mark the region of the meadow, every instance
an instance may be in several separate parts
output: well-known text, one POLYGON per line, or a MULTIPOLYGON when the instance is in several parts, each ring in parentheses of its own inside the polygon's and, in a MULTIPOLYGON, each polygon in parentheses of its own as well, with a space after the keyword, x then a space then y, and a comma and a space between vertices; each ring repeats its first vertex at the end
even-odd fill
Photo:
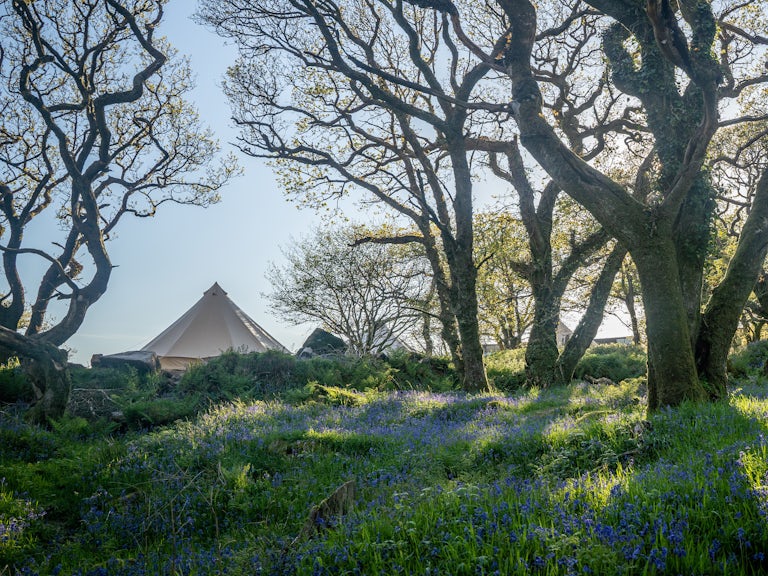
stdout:
POLYGON ((356 365, 306 364, 279 358, 280 371, 256 377, 251 359, 224 358, 220 364, 189 375, 177 385, 187 401, 158 398, 154 414, 148 408, 163 389, 159 382, 134 376, 122 391, 116 377, 111 385, 135 416, 121 423, 70 416, 45 429, 24 422, 22 401, 3 405, 0 423, 0 574, 163 575, 242 574, 539 574, 762 574, 768 572, 768 386, 753 358, 743 356, 733 363, 736 378, 728 403, 683 406, 646 416, 643 377, 635 375, 636 359, 630 350, 622 363, 605 354, 587 359, 583 372, 599 376, 597 367, 628 374, 618 385, 579 383, 547 390, 514 388, 514 355, 489 360, 489 373, 503 391, 475 396, 453 391, 443 365, 427 369, 402 363, 356 365), (343 502, 327 498, 348 481, 354 483, 343 502), (190 412, 175 420, 169 407, 181 403, 190 412), (264 385, 279 380, 283 389, 264 385))

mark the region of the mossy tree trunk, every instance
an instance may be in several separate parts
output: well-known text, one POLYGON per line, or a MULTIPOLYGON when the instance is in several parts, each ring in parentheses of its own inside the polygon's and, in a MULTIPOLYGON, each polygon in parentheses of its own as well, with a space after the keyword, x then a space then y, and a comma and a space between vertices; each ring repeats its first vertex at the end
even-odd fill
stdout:
MULTIPOLYGON (((443 240, 451 281, 452 304, 461 344, 461 361, 463 365, 463 376, 462 387, 465 391, 478 392, 490 390, 483 360, 483 350, 480 339, 477 292, 477 270, 474 260, 474 233, 472 187, 472 177, 467 158, 467 145, 460 128, 456 132, 448 134, 447 145, 450 154, 456 190, 452 203, 455 224, 453 234, 443 231, 443 240)), ((456 123, 457 128, 463 126, 462 121, 456 123)))
POLYGON ((60 418, 64 415, 68 403, 71 387, 71 376, 66 364, 66 351, 51 347, 50 353, 42 355, 34 359, 26 358, 22 364, 35 393, 36 401, 27 413, 27 417, 34 422, 44 424, 60 418))
POLYGON ((633 254, 643 288, 643 301, 646 313, 648 344, 648 409, 655 410, 664 406, 677 405, 686 400, 703 401, 707 396, 699 381, 692 349, 688 318, 676 262, 675 246, 667 234, 649 240, 646 250, 636 250, 633 254))
MULTIPOLYGON (((555 206, 562 188, 551 180, 540 193, 537 206, 535 192, 529 180, 517 142, 505 143, 478 143, 478 149, 484 144, 490 155, 490 166, 495 175, 509 182, 518 194, 521 219, 526 230, 527 242, 531 257, 531 263, 517 262, 514 269, 530 283, 534 305, 534 314, 526 350, 526 381, 529 386, 547 387, 564 381, 557 339, 562 299, 569 283, 576 271, 609 241, 610 237, 604 230, 600 229, 577 240, 574 233, 570 243, 570 252, 560 262, 559 270, 554 270, 552 241, 555 206), (507 169, 502 169, 497 158, 498 153, 503 153, 507 161, 507 169)), ((567 363, 578 362, 594 336, 589 336, 595 313, 599 316, 596 323, 599 327, 607 295, 601 305, 597 305, 599 298, 588 306, 586 323, 577 341, 573 343, 568 351, 567 363), (587 339, 586 344, 582 346, 582 341, 587 339)), ((596 296, 603 288, 597 288, 596 296)), ((615 270, 610 277, 611 281, 615 275, 615 270)))
MULTIPOLYGON (((643 5, 592 0, 587 3, 617 21, 603 36, 603 48, 610 63, 613 83, 621 91, 636 98, 643 104, 651 131, 656 139, 656 150, 662 167, 660 176, 655 179, 655 193, 644 202, 634 196, 627 187, 591 166, 566 146, 542 113, 543 97, 532 69, 531 60, 537 29, 536 7, 528 0, 509 0, 500 4, 509 16, 512 30, 505 54, 506 71, 511 80, 516 122, 520 130, 520 141, 554 180, 570 195, 587 209, 631 254, 638 268, 646 314, 649 362, 649 409, 707 398, 699 380, 693 353, 690 312, 691 306, 686 301, 696 281, 694 259, 678 262, 679 253, 686 254, 679 244, 684 238, 674 230, 683 206, 691 206, 699 202, 694 185, 699 179, 709 143, 717 128, 719 63, 710 55, 716 32, 715 18, 709 6, 700 2, 695 21, 689 19, 688 24, 694 27, 690 52, 686 48, 684 68, 690 79, 690 86, 681 94, 676 83, 676 69, 680 64, 669 56, 666 44, 657 40, 680 32, 677 22, 651 20, 643 5), (626 48, 630 33, 638 43, 642 58, 640 64, 626 48)), ((698 214, 688 224, 707 227, 698 214)))
POLYGON ((525 354, 526 383, 530 386, 549 387, 557 381, 556 368, 559 352, 556 337, 560 313, 560 298, 553 293, 551 282, 538 282, 535 274, 531 280, 533 298, 535 304, 534 317, 525 354))
POLYGON ((71 387, 71 379, 67 364, 67 352, 39 338, 25 336, 15 331, 0 327, 0 347, 10 355, 19 357, 35 396, 34 404, 27 413, 27 417, 32 421, 43 424, 61 417, 65 412, 71 387))
POLYGON ((726 363, 732 340, 736 332, 740 316, 760 274, 768 251, 768 172, 764 172, 758 183, 749 214, 741 232, 738 247, 730 262, 724 278, 712 293, 702 317, 695 344, 695 356, 698 372, 713 400, 722 400, 727 398, 727 386, 726 363))

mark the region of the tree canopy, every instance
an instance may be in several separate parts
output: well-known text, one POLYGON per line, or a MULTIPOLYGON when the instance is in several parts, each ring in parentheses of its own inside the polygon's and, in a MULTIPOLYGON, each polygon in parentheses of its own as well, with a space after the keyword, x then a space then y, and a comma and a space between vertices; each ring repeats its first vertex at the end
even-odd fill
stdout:
MULTIPOLYGON (((476 315, 475 262, 466 254, 472 240, 472 178, 483 165, 499 167, 502 154, 518 165, 513 185, 523 190, 525 172, 546 173, 554 190, 562 190, 587 210, 633 259, 640 279, 649 353, 649 408, 725 396, 725 356, 768 249, 768 227, 761 226, 768 190, 768 173, 760 167, 740 221, 739 239, 718 285, 705 290, 704 271, 711 258, 710 237, 723 196, 721 186, 740 188, 741 183, 716 174, 718 135, 730 132, 737 150, 766 137, 752 128, 767 118, 764 101, 767 7, 765 2, 670 0, 491 0, 469 3, 439 0, 268 2, 245 8, 231 0, 208 0, 201 5, 201 18, 238 44, 242 58, 230 71, 227 91, 243 129, 242 148, 299 172, 285 171, 287 189, 304 195, 345 193, 352 186, 369 191, 380 202, 401 212, 412 210, 413 221, 435 225, 440 232, 450 275, 451 304, 464 347, 477 327, 466 318, 476 315)), ((549 197, 545 188, 535 193, 528 211, 541 211, 549 197)), ((617 252, 612 265, 616 271, 622 264, 617 252)), ((541 235, 532 229, 533 247, 541 235)))
POLYGON ((218 145, 183 95, 190 90, 188 62, 175 57, 173 49, 155 34, 163 15, 164 0, 132 2, 117 0, 40 0, 35 2, 13 1, 0 8, 0 108, 4 120, 0 132, 0 234, 5 288, 0 309, 0 346, 5 353, 35 361, 39 409, 44 416, 62 412, 67 394, 66 378, 55 375, 63 370, 63 355, 56 350, 79 329, 89 308, 106 292, 113 266, 107 247, 124 215, 152 217, 161 204, 172 202, 205 206, 218 200, 217 191, 236 169, 231 159, 217 164, 218 145), (36 281, 20 273, 21 258, 36 258, 45 265, 36 281), (46 234, 26 234, 33 222, 44 221, 46 234), (51 308, 55 301, 65 311, 54 321, 51 308))
POLYGON ((280 316, 292 323, 316 322, 331 333, 343 337, 350 352, 359 355, 377 355, 387 351, 410 330, 416 320, 429 286, 429 275, 425 273, 428 264, 421 254, 406 254, 406 248, 385 244, 368 243, 354 245, 361 233, 354 226, 342 229, 318 229, 312 234, 284 248, 285 265, 271 265, 268 276, 273 289, 269 296, 272 306, 280 316))

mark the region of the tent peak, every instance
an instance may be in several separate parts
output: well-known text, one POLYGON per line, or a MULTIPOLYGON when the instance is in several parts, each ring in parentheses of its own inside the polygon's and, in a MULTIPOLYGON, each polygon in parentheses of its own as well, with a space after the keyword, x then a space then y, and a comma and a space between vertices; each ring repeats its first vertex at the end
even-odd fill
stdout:
POLYGON ((226 296, 227 292, 222 289, 218 282, 214 282, 214 284, 208 290, 204 292, 204 296, 211 296, 222 295, 226 296))

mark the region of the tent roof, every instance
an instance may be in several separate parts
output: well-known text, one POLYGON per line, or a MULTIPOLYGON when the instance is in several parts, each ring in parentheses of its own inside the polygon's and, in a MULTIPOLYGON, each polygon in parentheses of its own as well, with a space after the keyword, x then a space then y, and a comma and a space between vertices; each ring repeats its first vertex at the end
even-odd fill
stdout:
POLYGON ((161 357, 200 359, 214 357, 229 349, 261 352, 272 349, 283 351, 288 350, 269 334, 227 297, 227 293, 215 282, 192 307, 177 320, 141 349, 154 352, 161 357))

